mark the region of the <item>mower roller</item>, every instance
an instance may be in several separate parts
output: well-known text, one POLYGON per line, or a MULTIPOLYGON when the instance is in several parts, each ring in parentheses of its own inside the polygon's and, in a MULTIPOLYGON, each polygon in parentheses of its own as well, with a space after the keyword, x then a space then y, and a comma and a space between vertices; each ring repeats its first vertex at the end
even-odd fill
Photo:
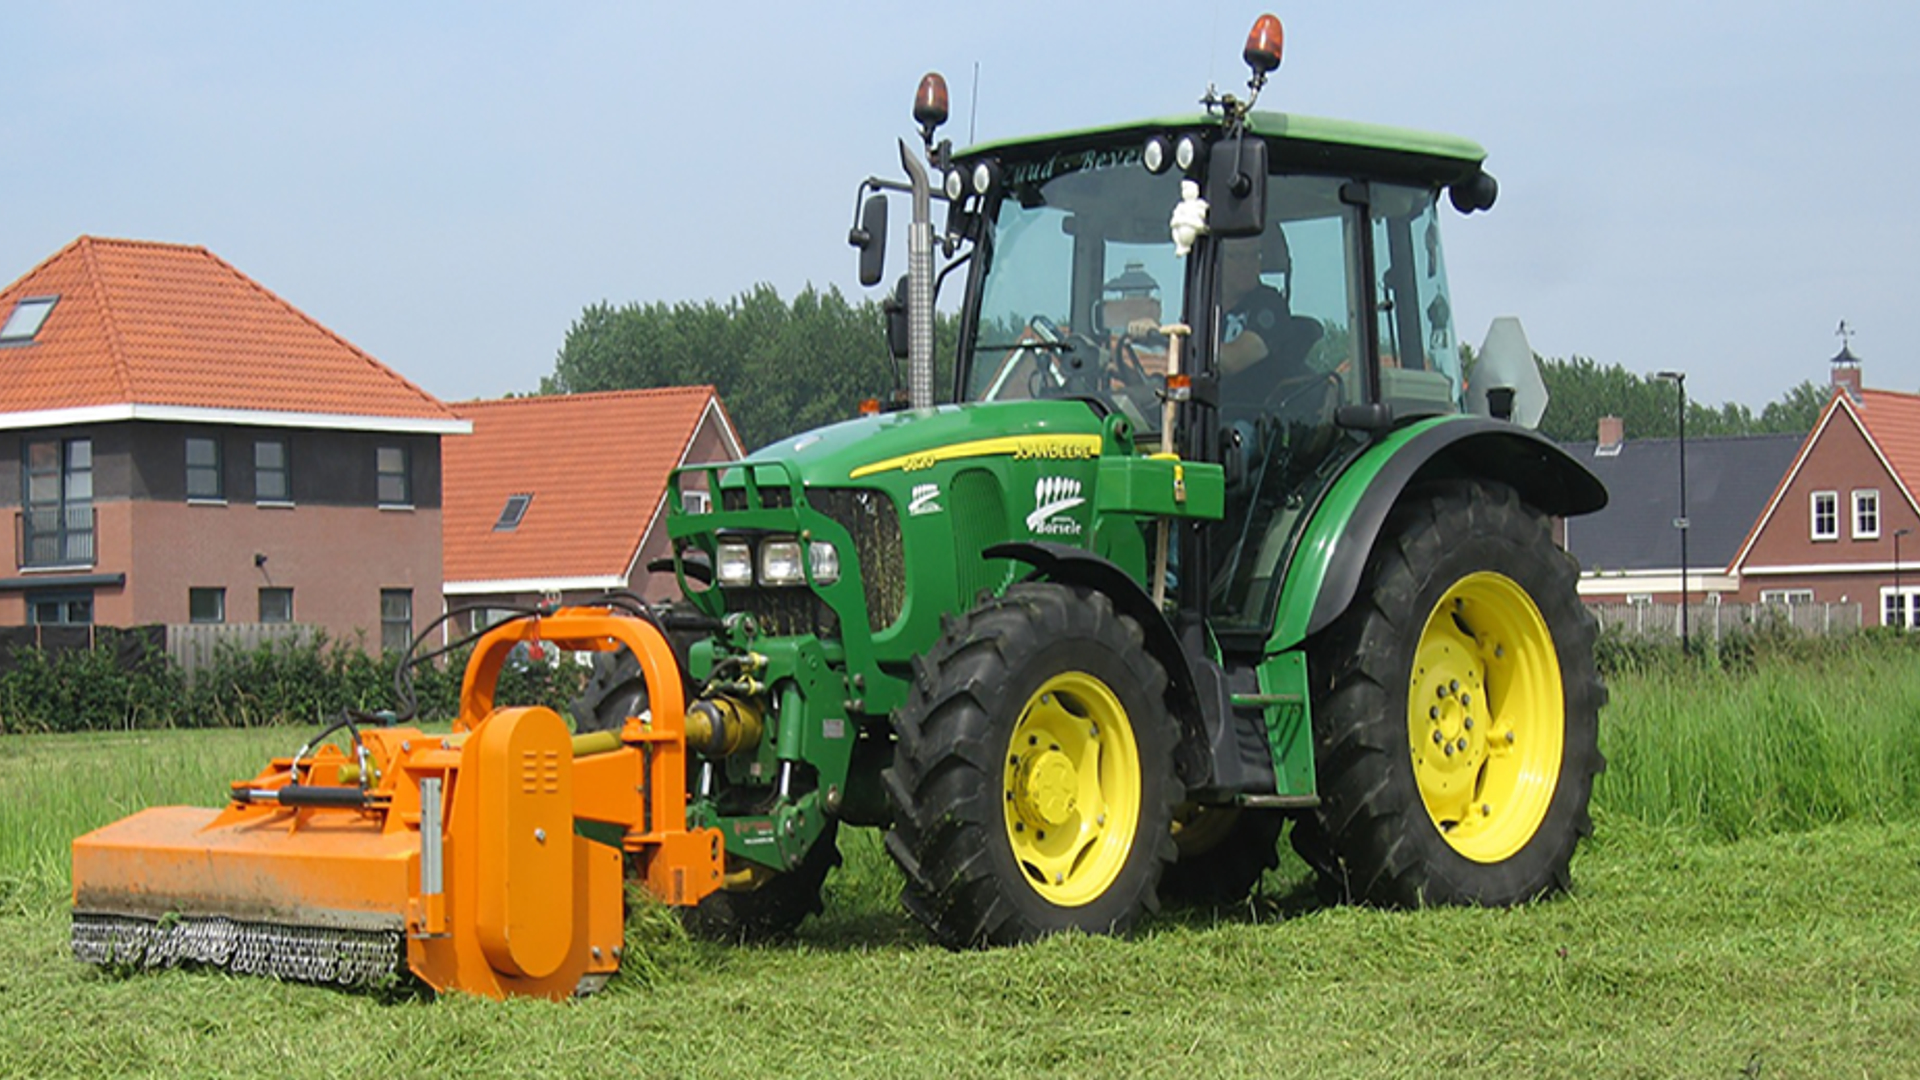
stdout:
POLYGON ((623 950, 625 859, 638 880, 667 903, 690 906, 721 885, 723 843, 718 829, 687 827, 685 722, 679 669, 661 631, 649 622, 605 608, 578 608, 506 622, 479 638, 464 675, 459 714, 447 736, 407 727, 352 728, 351 754, 330 743, 274 760, 255 778, 234 782, 225 808, 155 807, 84 835, 73 843, 73 945, 76 956, 91 963, 160 966, 192 962, 301 981, 370 986, 409 971, 435 990, 558 998, 594 989, 616 970, 623 950), (575 736, 558 713, 543 707, 494 707, 497 678, 511 649, 522 641, 587 651, 628 650, 645 673, 650 707, 617 729, 575 736), (575 821, 612 826, 618 846, 576 834, 575 821))

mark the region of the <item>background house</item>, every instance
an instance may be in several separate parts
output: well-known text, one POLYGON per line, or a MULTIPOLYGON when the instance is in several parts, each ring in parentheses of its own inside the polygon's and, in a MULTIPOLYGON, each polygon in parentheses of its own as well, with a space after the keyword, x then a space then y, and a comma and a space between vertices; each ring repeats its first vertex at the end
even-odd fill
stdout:
MULTIPOLYGON (((672 574, 649 574, 646 563, 670 553, 664 520, 668 473, 681 464, 739 459, 744 450, 712 386, 698 386, 466 402, 452 408, 472 424, 472 436, 449 443, 446 452, 445 594, 448 605, 490 607, 533 604, 546 597, 572 603, 612 589, 629 590, 653 601, 679 596, 672 574)), ((477 628, 489 620, 484 611, 461 626, 477 628)))
MULTIPOLYGON (((1920 612, 1920 508, 1913 493, 1920 474, 1920 395, 1862 388, 1858 358, 1845 348, 1832 361, 1832 397, 1810 434, 1691 438, 1685 443, 1689 519, 1686 589, 1694 608, 1731 604, 1824 609, 1794 621, 1807 628, 1871 625, 1912 625, 1920 612)), ((1565 522, 1565 544, 1581 563, 1580 592, 1589 603, 1676 605, 1680 598, 1678 440, 1629 438, 1616 418, 1605 418, 1595 441, 1564 447, 1592 468, 1610 490, 1610 504, 1602 512, 1565 522)))
POLYGON ((441 437, 468 429, 446 406, 203 248, 82 236, 0 293, 0 427, 15 437, 0 440, 0 506, 12 511, 14 574, 0 579, 0 624, 301 622, 371 646, 404 644, 417 618, 440 610, 441 437))
POLYGON ((1864 604, 1867 624, 1912 626, 1920 608, 1920 567, 1913 563, 1920 549, 1920 506, 1915 503, 1915 484, 1920 481, 1920 395, 1861 388, 1857 359, 1845 348, 1834 360, 1834 395, 1811 433, 1805 439, 1732 563, 1743 599, 1817 603, 1848 600, 1864 604))
MULTIPOLYGON (((1673 438, 1631 439, 1617 416, 1603 419, 1595 442, 1566 445, 1565 449, 1593 471, 1607 486, 1610 501, 1602 511, 1564 521, 1564 544, 1581 564, 1580 593, 1590 603, 1654 602, 1678 603, 1681 591, 1679 470, 1679 441, 1673 438)), ((1740 586, 1730 564, 1794 456, 1802 438, 1787 434, 1687 439, 1685 446, 1688 490, 1687 591, 1695 602, 1717 594, 1731 599, 1740 586)))

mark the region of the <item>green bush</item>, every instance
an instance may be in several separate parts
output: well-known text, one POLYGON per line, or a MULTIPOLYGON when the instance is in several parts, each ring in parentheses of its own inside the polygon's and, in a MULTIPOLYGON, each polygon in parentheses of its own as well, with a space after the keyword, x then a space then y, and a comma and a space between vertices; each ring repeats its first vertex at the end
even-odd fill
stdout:
MULTIPOLYGON (((191 678, 166 654, 152 649, 123 664, 117 636, 104 628, 93 648, 53 652, 35 648, 15 649, 10 667, 0 673, 0 733, 207 727, 243 728, 281 724, 322 724, 350 709, 372 712, 401 709, 394 680, 398 654, 371 656, 355 644, 325 639, 268 643, 252 649, 224 646, 191 678)), ((583 687, 587 669, 564 658, 557 664, 510 664, 501 674, 494 699, 500 704, 543 705, 562 711, 583 687)), ((449 721, 456 715, 468 649, 412 668, 419 721, 449 721)))

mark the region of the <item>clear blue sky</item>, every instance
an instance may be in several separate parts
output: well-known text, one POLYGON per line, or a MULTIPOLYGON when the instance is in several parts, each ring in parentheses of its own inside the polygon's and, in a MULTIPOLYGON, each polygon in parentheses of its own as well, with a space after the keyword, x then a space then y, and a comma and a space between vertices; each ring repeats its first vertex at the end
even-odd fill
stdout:
MULTIPOLYGON (((845 235, 859 177, 894 172, 918 76, 939 68, 954 87, 954 141, 965 143, 977 62, 979 139, 1189 110, 1209 82, 1241 89, 1240 43, 1262 5, 1239 3, 702 4, 172 3, 16 4, 11 7, 0 124, 0 280, 10 280, 81 233, 202 244, 437 395, 450 401, 533 389, 587 303, 726 298, 766 281, 787 297, 809 282, 860 296, 845 235)), ((1606 5, 1459 2, 1275 5, 1287 29, 1287 56, 1261 106, 1452 132, 1484 143, 1502 195, 1492 214, 1447 220, 1452 280, 1462 337, 1477 344, 1492 316, 1521 315, 1536 351, 1647 370, 1684 368, 1696 399, 1762 405, 1804 378, 1824 383, 1837 320, 1849 320, 1868 386, 1920 390, 1920 200, 1906 190, 1920 174, 1920 4, 1625 1, 1606 5)))

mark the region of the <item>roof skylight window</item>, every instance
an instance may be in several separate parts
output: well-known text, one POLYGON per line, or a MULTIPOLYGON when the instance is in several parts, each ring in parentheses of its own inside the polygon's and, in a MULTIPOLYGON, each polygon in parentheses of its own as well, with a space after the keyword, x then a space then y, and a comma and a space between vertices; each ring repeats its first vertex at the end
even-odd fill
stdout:
POLYGON ((499 518, 494 527, 494 531, 514 531, 520 523, 531 501, 532 494, 515 494, 509 496, 499 518))
POLYGON ((16 304, 0 331, 0 344, 30 342, 34 339, 57 301, 59 296, 22 297, 16 304))

